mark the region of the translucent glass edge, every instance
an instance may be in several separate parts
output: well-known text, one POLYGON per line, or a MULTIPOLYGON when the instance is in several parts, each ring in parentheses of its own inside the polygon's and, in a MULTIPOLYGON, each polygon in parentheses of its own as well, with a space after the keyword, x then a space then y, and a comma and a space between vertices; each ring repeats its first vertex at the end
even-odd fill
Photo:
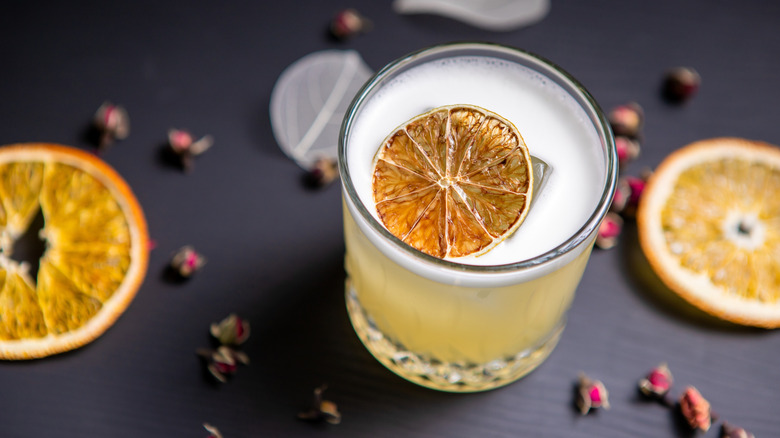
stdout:
POLYGON ((455 42, 426 47, 401 57, 391 62, 368 79, 353 99, 347 110, 341 125, 338 142, 338 166, 343 189, 356 209, 372 229, 391 242, 398 248, 419 261, 462 272, 481 273, 509 272, 538 266, 552 262, 587 242, 589 238, 598 227, 609 209, 616 186, 618 173, 617 156, 613 133, 601 107, 583 85, 561 67, 545 58, 522 49, 495 43, 483 42, 455 42), (372 90, 386 77, 426 55, 458 50, 479 50, 486 49, 528 59, 539 66, 547 67, 548 71, 542 73, 554 72, 562 81, 555 81, 559 85, 569 85, 578 95, 572 96, 581 103, 580 98, 584 101, 583 109, 599 133, 605 135, 599 139, 605 142, 607 157, 605 187, 596 209, 580 229, 564 242, 552 249, 533 258, 514 263, 497 265, 476 265, 464 264, 438 258, 422 252, 410 246, 392 234, 376 220, 363 204, 353 186, 346 162, 346 140, 353 121, 362 102, 367 99, 372 90))

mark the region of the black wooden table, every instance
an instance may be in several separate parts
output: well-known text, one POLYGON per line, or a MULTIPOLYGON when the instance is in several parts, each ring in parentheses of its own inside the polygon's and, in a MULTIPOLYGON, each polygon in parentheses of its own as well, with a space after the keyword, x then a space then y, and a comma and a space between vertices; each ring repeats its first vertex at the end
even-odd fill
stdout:
MULTIPOLYGON (((467 395, 438 393, 409 384, 380 366, 359 343, 348 321, 343 300, 343 240, 339 183, 314 191, 302 183, 304 172, 278 149, 269 122, 269 101, 273 85, 284 68, 306 54, 325 49, 355 49, 373 70, 406 53, 431 44, 462 40, 490 41, 520 47, 549 58, 577 77, 606 109, 631 100, 641 103, 646 114, 641 156, 623 172, 634 175, 657 165, 670 152, 696 139, 733 135, 780 144, 778 118, 780 54, 780 4, 762 1, 618 2, 553 0, 549 15, 537 25, 509 32, 492 32, 433 15, 403 16, 393 12, 390 2, 294 1, 290 2, 3 2, 0 6, 0 144, 46 140, 91 149, 83 134, 95 110, 106 99, 126 106, 132 120, 131 135, 101 155, 128 180, 143 206, 155 243, 146 280, 128 311, 98 340, 79 350, 42 360, 0 363, 0 437, 207 437, 201 423, 215 424, 227 438, 293 436, 386 437, 655 437, 691 435, 673 411, 639 398, 635 382, 662 360, 669 363, 676 380, 674 394, 688 384, 698 387, 722 418, 764 437, 780 435, 780 333, 730 326, 694 311, 660 286, 639 250, 634 225, 629 222, 617 248, 594 252, 579 289, 562 340, 548 361, 523 380, 497 391, 467 395), (235 311, 252 322, 252 334, 244 348, 252 362, 224 385, 211 383, 194 351, 210 344, 208 325, 235 311), (188 175, 170 164, 162 152, 171 127, 214 136, 215 143, 188 175), (659 96, 661 77, 668 68, 680 65, 695 67, 703 78, 700 93, 686 105, 670 105, 659 96), (603 381, 609 390, 612 409, 581 417, 573 407, 574 384, 580 371, 603 381), (191 243, 209 259, 206 267, 187 283, 170 283, 163 275, 172 251, 191 243), (340 426, 297 421, 296 414, 308 407, 313 389, 324 383, 344 416, 340 426), (344 42, 329 38, 326 31, 331 16, 351 5, 373 20, 373 30, 344 42)), ((703 436, 719 436, 716 427, 703 436)))

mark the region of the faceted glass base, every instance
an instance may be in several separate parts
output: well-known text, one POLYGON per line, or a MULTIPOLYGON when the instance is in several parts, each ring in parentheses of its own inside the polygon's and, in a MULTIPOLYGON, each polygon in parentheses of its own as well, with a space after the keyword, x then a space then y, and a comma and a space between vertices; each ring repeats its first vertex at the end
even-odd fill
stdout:
POLYGON ((361 306, 356 292, 351 286, 351 282, 347 278, 346 287, 346 300, 348 312, 353 326, 361 341, 373 356, 387 368, 405 379, 422 386, 437 390, 452 392, 475 392, 493 389, 509 384, 531 372, 547 358, 556 345, 566 323, 562 322, 547 339, 535 347, 523 351, 511 357, 493 360, 487 363, 478 364, 457 362, 446 363, 409 351, 380 332, 361 306))

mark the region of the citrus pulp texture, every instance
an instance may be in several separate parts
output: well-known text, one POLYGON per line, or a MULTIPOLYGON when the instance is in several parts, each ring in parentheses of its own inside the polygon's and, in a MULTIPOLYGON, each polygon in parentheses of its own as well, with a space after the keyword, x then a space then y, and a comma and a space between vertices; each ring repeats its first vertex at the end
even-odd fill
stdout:
POLYGON ((94 155, 70 147, 47 144, 19 144, 0 147, 0 359, 30 359, 74 349, 93 340, 104 332, 128 306, 144 278, 148 259, 146 223, 141 208, 129 187, 114 170, 94 155), (12 259, 14 241, 26 232, 38 210, 42 212, 46 224, 39 234, 46 242, 46 250, 40 261, 36 282, 29 275, 29 266, 12 259))
POLYGON ((386 138, 376 155, 373 174, 373 192, 379 218, 391 233, 414 248, 438 258, 484 254, 507 237, 522 223, 528 211, 532 195, 533 177, 529 152, 520 134, 511 122, 490 111, 472 105, 455 105, 436 108, 405 123, 386 138))
POLYGON ((696 142, 677 151, 665 159, 650 179, 642 197, 637 217, 641 245, 652 267, 669 287, 689 302, 717 317, 740 324, 772 328, 780 326, 780 149, 769 144, 736 138, 716 138, 696 142))

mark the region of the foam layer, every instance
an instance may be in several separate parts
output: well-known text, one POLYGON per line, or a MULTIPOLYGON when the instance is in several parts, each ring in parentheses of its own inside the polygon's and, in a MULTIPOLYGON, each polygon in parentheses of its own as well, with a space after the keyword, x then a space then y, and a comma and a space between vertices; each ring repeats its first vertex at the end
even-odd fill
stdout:
POLYGON ((526 67, 496 58, 480 57, 459 57, 430 62, 410 69, 384 85, 366 102, 357 116, 348 140, 347 157, 354 186, 361 201, 373 215, 377 216, 372 197, 371 182, 373 158, 383 139, 405 121, 434 107, 456 104, 478 105, 499 114, 513 122, 523 137, 532 156, 540 158, 552 167, 552 172, 543 190, 535 195, 534 204, 525 221, 512 236, 483 256, 452 259, 459 263, 478 265, 501 265, 530 259, 558 246, 578 231, 595 209, 602 193, 605 179, 604 153, 595 128, 579 105, 565 90, 548 78, 526 67))

